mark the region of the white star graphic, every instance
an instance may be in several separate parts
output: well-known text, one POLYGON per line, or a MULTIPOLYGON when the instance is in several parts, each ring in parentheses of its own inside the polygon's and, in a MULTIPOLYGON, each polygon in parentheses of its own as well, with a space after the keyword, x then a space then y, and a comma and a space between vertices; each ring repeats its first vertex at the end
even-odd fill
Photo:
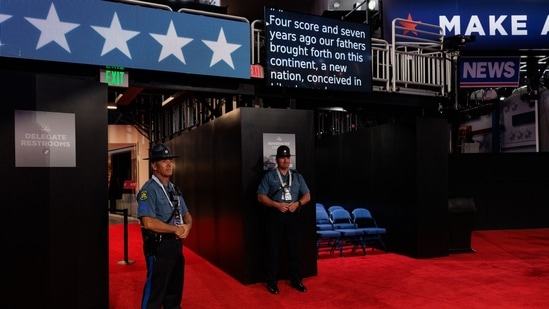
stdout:
POLYGON ((125 55, 129 58, 132 59, 127 43, 127 41, 131 39, 140 33, 139 31, 124 30, 122 29, 116 12, 115 11, 110 27, 90 26, 103 37, 105 38, 105 42, 102 51, 101 56, 102 56, 114 49, 118 49, 125 55))
POLYGON ((0 23, 1 23, 6 20, 12 17, 11 15, 0 14, 0 23))
POLYGON ((227 43, 224 32, 223 28, 221 28, 218 37, 217 41, 202 40, 213 52, 211 61, 210 66, 211 67, 221 60, 225 61, 233 70, 235 69, 233 63, 231 55, 232 52, 241 47, 241 44, 235 44, 227 43))
POLYGON ((186 45, 194 39, 183 37, 178 37, 172 20, 170 24, 166 35, 157 34, 149 33, 153 38, 162 45, 162 49, 158 61, 159 62, 172 54, 184 64, 186 64, 182 49, 186 45))
POLYGON ((58 44, 68 52, 70 53, 70 49, 68 43, 66 39, 65 34, 71 31, 80 25, 75 23, 61 22, 56 11, 54 4, 52 2, 46 19, 39 19, 35 18, 25 17, 25 19, 41 31, 40 37, 36 46, 36 50, 51 42, 55 42, 58 44))

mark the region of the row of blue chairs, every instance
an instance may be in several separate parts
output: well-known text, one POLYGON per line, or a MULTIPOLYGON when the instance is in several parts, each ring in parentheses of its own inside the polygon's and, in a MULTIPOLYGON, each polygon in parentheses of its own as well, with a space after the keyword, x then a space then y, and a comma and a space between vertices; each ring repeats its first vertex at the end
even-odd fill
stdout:
POLYGON ((343 248, 350 244, 353 252, 360 247, 365 255, 367 246, 374 248, 374 245, 380 245, 386 251, 386 247, 382 237, 386 233, 386 229, 378 226, 376 221, 373 217, 368 209, 361 207, 355 208, 350 212, 343 207, 338 205, 331 206, 327 209, 322 203, 316 203, 316 219, 317 249, 317 258, 322 248, 328 248, 331 255, 337 250, 340 252, 340 256, 343 256, 343 248))

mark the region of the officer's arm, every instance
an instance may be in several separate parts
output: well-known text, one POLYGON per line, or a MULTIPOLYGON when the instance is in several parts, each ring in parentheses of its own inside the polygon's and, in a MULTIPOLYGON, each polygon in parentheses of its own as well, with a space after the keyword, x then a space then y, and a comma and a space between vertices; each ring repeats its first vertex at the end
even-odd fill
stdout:
POLYGON ((144 216, 140 218, 141 225, 145 228, 152 231, 159 233, 177 233, 177 227, 173 225, 168 224, 156 218, 145 216, 144 216))
POLYGON ((279 210, 279 211, 283 211, 287 210, 288 206, 286 203, 277 202, 268 197, 266 194, 262 194, 260 192, 257 196, 260 203, 268 207, 273 207, 279 210))
POLYGON ((301 206, 306 204, 310 201, 311 197, 310 192, 305 193, 303 196, 300 197, 298 201, 299 201, 299 205, 301 206))
POLYGON ((184 233, 180 235, 177 235, 181 238, 186 238, 188 235, 191 229, 192 225, 192 217, 189 211, 183 215, 183 220, 184 224, 182 226, 184 229, 184 233))

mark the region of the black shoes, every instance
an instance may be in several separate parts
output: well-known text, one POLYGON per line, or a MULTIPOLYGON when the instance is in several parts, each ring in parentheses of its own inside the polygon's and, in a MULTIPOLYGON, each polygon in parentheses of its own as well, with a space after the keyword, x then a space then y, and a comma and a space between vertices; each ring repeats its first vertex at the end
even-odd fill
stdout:
POLYGON ((291 286, 297 290, 301 292, 307 292, 307 288, 301 283, 303 282, 299 282, 297 283, 292 283, 291 286))
MULTIPOLYGON (((303 282, 299 282, 297 283, 292 283, 291 286, 295 289, 301 292, 307 292, 307 288, 301 283, 303 282)), ((273 294, 279 294, 279 290, 277 285, 275 284, 267 284, 267 288, 270 293, 273 294)))
POLYGON ((272 294, 276 294, 275 295, 279 293, 279 290, 277 285, 275 284, 268 284, 267 287, 268 291, 272 294))

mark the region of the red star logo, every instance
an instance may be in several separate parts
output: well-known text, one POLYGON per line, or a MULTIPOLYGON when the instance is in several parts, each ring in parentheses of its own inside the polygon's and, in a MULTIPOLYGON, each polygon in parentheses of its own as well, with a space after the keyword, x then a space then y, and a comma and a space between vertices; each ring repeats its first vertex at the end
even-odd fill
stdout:
MULTIPOLYGON (((403 30, 403 35, 405 35, 409 32, 411 32, 416 36, 418 36, 418 34, 415 30, 417 26, 417 24, 416 23, 401 21, 399 21, 400 25, 407 29, 403 30)), ((421 22, 419 21, 414 21, 411 15, 411 13, 409 13, 407 19, 408 21, 421 22)))

